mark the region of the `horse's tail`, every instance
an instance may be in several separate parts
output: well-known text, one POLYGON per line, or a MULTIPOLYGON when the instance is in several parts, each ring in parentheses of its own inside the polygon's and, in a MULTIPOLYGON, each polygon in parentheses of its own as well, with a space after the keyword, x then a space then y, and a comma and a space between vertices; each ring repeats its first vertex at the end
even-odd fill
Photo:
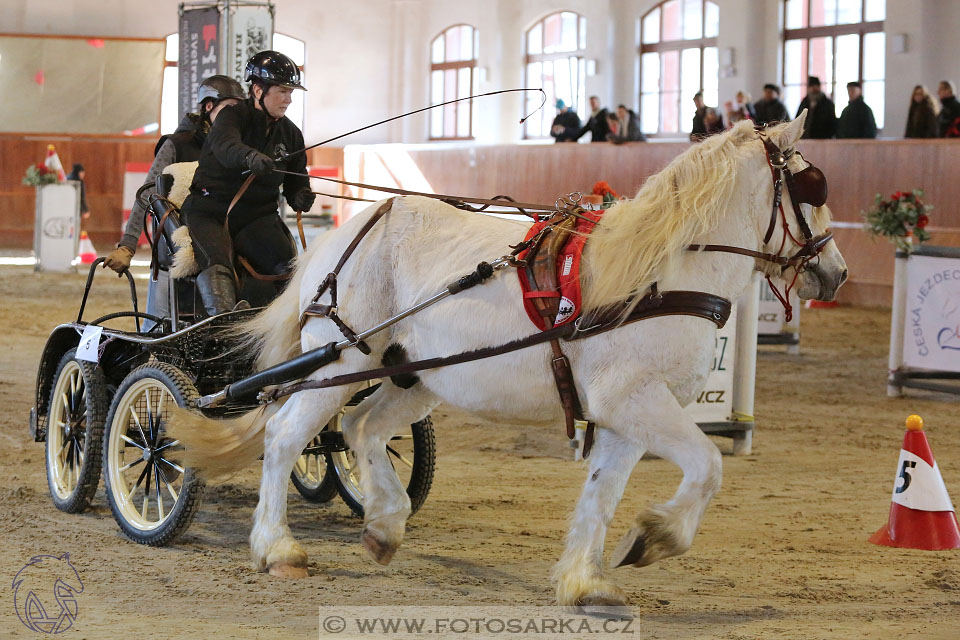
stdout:
MULTIPOLYGON (((181 442, 184 448, 179 457, 185 464, 194 468, 206 478, 234 472, 256 461, 264 452, 264 435, 266 423, 285 402, 281 400, 233 419, 211 419, 193 411, 177 410, 172 414, 167 426, 168 434, 181 442)), ((291 280, 280 296, 260 313, 231 331, 231 338, 238 342, 238 356, 253 355, 256 359, 255 370, 261 370, 288 360, 300 354, 299 293, 303 272, 312 251, 308 252, 299 259, 291 280)))

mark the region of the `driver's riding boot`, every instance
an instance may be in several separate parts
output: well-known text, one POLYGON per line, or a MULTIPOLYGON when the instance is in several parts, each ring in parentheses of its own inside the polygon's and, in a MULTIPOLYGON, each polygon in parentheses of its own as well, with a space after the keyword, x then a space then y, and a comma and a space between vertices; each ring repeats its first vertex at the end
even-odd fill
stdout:
POLYGON ((215 264, 200 272, 196 277, 196 284, 207 314, 211 316, 233 311, 237 304, 236 283, 232 269, 223 265, 215 264))

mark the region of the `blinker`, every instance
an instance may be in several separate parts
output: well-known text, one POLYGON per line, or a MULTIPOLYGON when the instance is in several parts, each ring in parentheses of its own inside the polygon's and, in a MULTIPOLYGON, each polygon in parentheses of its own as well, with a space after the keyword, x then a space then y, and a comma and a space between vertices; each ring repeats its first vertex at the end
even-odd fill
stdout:
POLYGON ((826 179, 824 175, 817 167, 811 165, 792 176, 793 180, 791 187, 791 197, 795 198, 798 203, 804 203, 815 207, 819 207, 825 204, 828 192, 826 179))

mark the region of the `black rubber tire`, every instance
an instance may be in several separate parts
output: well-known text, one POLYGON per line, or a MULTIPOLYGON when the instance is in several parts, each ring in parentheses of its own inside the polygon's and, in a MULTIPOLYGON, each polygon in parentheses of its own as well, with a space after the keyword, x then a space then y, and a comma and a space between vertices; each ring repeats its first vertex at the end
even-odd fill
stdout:
POLYGON ((161 383, 170 393, 180 407, 192 406, 199 394, 191 380, 178 367, 165 363, 153 361, 131 371, 123 381, 115 395, 108 414, 103 435, 104 477, 108 501, 115 520, 127 537, 140 544, 157 547, 169 545, 189 527, 202 501, 204 483, 189 467, 184 470, 183 483, 176 502, 164 521, 154 529, 146 530, 136 527, 124 518, 113 492, 112 481, 111 457, 108 450, 117 410, 126 394, 135 383, 148 378, 161 383))
MULTIPOLYGON (((411 515, 415 514, 423 505, 431 488, 435 470, 435 440, 432 419, 428 416, 419 422, 411 424, 411 430, 413 437, 413 466, 410 479, 406 487, 406 491, 411 501, 411 515)), ((364 514, 363 506, 344 485, 335 467, 335 462, 329 454, 327 458, 328 468, 327 475, 335 478, 337 491, 341 498, 356 516, 362 518, 364 514)))
POLYGON ((63 356, 58 364, 51 388, 48 406, 47 436, 45 444, 45 462, 48 487, 53 503, 59 510, 69 513, 80 513, 88 508, 96 492, 100 478, 102 459, 101 442, 107 408, 106 387, 102 370, 94 363, 75 359, 75 349, 71 349, 63 356), (81 435, 71 434, 73 442, 67 456, 72 458, 79 446, 84 458, 78 471, 76 485, 67 496, 61 497, 55 489, 53 473, 50 462, 51 430, 57 428, 49 418, 54 412, 55 403, 60 401, 54 397, 61 376, 69 363, 74 363, 78 366, 83 384, 83 391, 78 390, 77 396, 69 398, 70 412, 76 415, 82 404, 84 422, 81 435))
MULTIPOLYGON (((330 473, 330 468, 324 458, 324 462, 320 465, 324 470, 324 474, 323 478, 317 487, 310 487, 303 483, 297 475, 296 470, 291 473, 291 479, 292 483, 300 495, 307 501, 313 503, 325 503, 331 501, 337 494, 337 484, 334 474, 330 473)), ((319 439, 315 437, 311 444, 315 445, 319 444, 319 439)))

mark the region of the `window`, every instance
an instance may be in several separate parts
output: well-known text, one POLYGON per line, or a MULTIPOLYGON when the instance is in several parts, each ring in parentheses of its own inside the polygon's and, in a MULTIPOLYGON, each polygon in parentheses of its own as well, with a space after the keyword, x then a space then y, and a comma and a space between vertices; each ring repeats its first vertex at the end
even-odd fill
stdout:
MULTIPOLYGON (((431 104, 440 104, 444 102, 470 96, 478 85, 478 34, 476 29, 469 25, 462 24, 449 27, 436 37, 431 44, 431 104)), ((447 105, 430 111, 430 140, 473 140, 474 100, 447 105)))
POLYGON ((645 132, 670 134, 691 131, 696 108, 693 102, 694 95, 702 89, 705 105, 718 107, 719 64, 717 41, 719 26, 719 9, 717 3, 710 0, 668 0, 659 4, 640 19, 640 109, 641 129, 645 132))
MULTIPOLYGON (((178 125, 178 81, 179 33, 174 33, 166 37, 166 50, 162 89, 160 133, 164 135, 173 133, 178 125)), ((273 49, 290 57, 301 69, 301 83, 308 87, 304 66, 305 60, 305 42, 276 32, 273 36, 273 49)), ((292 102, 285 115, 302 130, 303 126, 305 92, 297 90, 292 93, 292 102)))
MULTIPOLYGON (((543 110, 537 111, 525 122, 525 138, 548 137, 553 120, 553 106, 558 98, 584 118, 586 110, 584 51, 586 47, 586 18, 576 13, 564 11, 549 15, 529 29, 526 34, 526 52, 525 87, 543 88, 548 98, 543 110)), ((526 92, 524 113, 530 113, 540 105, 542 98, 538 92, 526 92)))
POLYGON ((851 81, 862 82, 864 100, 873 110, 878 128, 882 128, 884 120, 885 61, 885 42, 884 25, 886 0, 785 0, 783 72, 784 101, 790 114, 795 113, 804 95, 808 75, 820 77, 823 92, 830 96, 837 105, 837 115, 847 103, 846 84, 851 81))

